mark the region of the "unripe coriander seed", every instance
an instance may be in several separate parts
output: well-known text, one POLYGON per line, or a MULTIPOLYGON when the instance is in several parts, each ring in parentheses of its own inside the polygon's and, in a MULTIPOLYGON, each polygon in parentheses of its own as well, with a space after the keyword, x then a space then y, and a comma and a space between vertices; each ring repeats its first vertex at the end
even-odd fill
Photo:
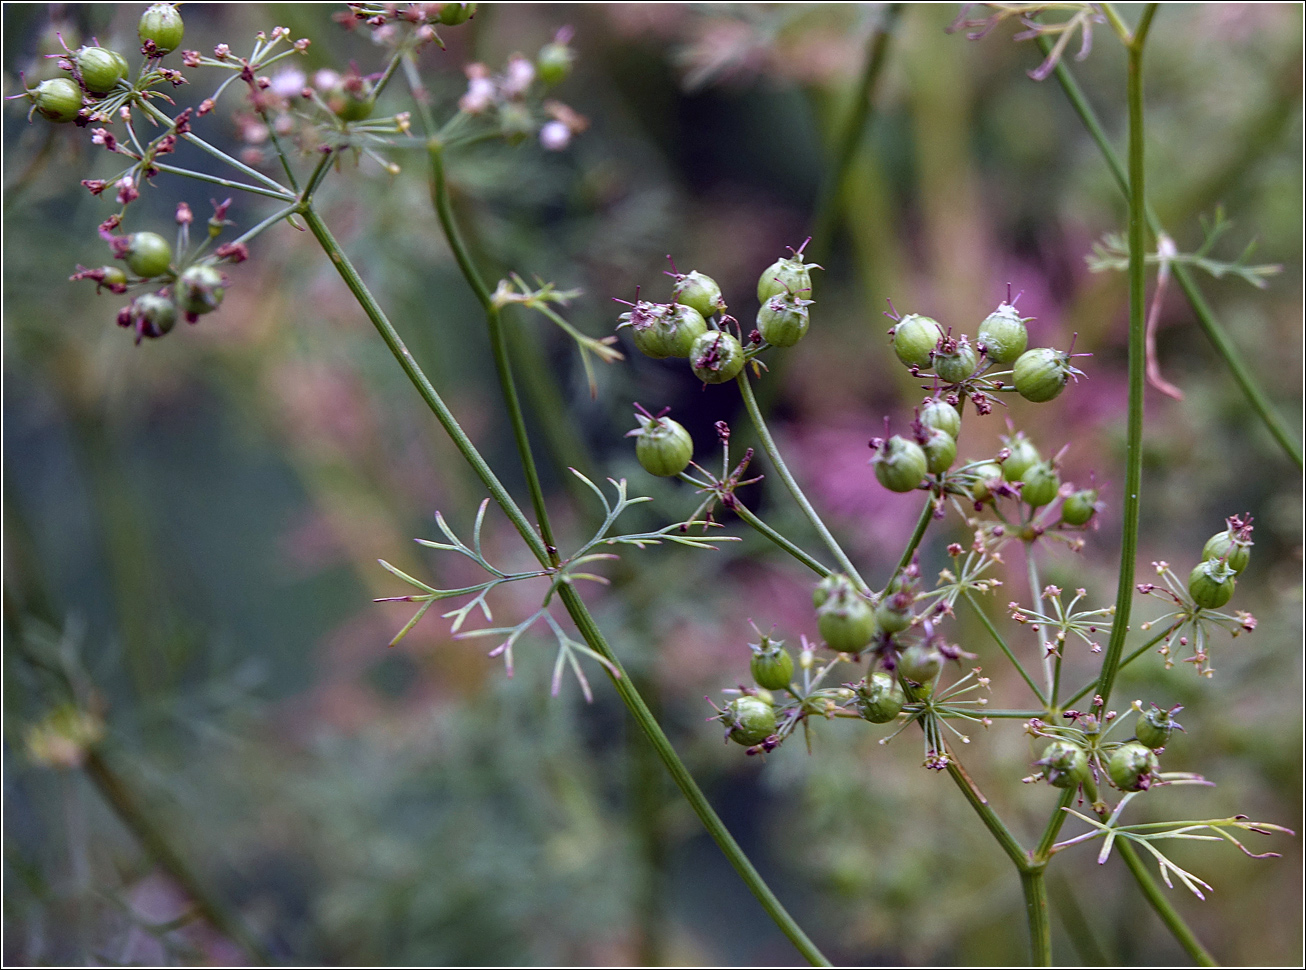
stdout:
POLYGON ((956 407, 939 398, 928 398, 921 406, 919 420, 923 425, 946 432, 955 439, 959 436, 961 427, 961 417, 956 407))
POLYGON ((564 43, 555 41, 543 46, 536 57, 536 69, 537 75, 545 85, 552 86, 560 83, 570 75, 575 55, 571 48, 564 43))
POLYGON ((172 330, 176 321, 177 310, 172 300, 165 296, 154 293, 146 293, 135 298, 126 310, 126 322, 121 315, 118 322, 132 327, 137 331, 137 344, 142 337, 154 339, 163 336, 172 330))
POLYGON ((877 671, 866 678, 865 683, 857 689, 854 705, 861 716, 871 723, 886 723, 896 718, 904 706, 906 699, 904 692, 894 676, 886 671, 877 671))
POLYGON ((184 23, 174 4, 160 3, 151 6, 142 14, 138 24, 138 34, 143 44, 152 43, 156 54, 165 55, 180 47, 184 34, 184 23))
POLYGON ((1223 559, 1236 574, 1240 574, 1250 562, 1251 542, 1238 540, 1229 529, 1212 536, 1204 546, 1202 556, 1204 560, 1223 559))
POLYGON ((1021 476, 1021 499, 1034 509, 1048 504, 1056 497, 1060 484, 1059 475, 1051 462, 1039 461, 1027 468, 1021 476))
POLYGON ((474 2, 465 3, 442 3, 438 20, 442 25, 451 26, 461 25, 475 15, 478 4, 474 2))
POLYGON ((622 314, 618 328, 629 327, 636 347, 647 356, 657 359, 670 357, 689 358, 696 339, 707 332, 707 324, 699 313, 691 308, 675 304, 655 304, 640 300, 632 310, 622 314))
POLYGON ((867 600, 849 586, 831 595, 817 611, 818 629, 827 646, 836 652, 856 654, 869 644, 876 634, 877 629, 874 611, 867 600))
POLYGON ((661 477, 673 477, 683 472, 692 459, 693 449, 692 438, 682 425, 666 417, 654 417, 637 413, 636 418, 641 426, 628 434, 636 437, 636 455, 642 467, 651 474, 661 477))
POLYGON ((792 656, 784 649, 783 642, 772 640, 764 635, 760 644, 750 645, 753 652, 750 662, 750 672, 754 680, 760 687, 770 690, 782 690, 788 687, 793 677, 794 665, 792 656))
POLYGON ((103 95, 112 91, 127 74, 128 66, 124 58, 115 51, 101 47, 84 47, 76 52, 75 57, 78 72, 85 87, 94 94, 103 95))
POLYGON ((1153 750, 1140 742, 1127 742, 1115 750, 1108 761, 1107 772, 1112 783, 1122 791, 1144 791, 1155 782, 1159 761, 1153 750))
POLYGON ((1096 514, 1098 493, 1096 489, 1085 489, 1074 492, 1066 498, 1062 506, 1061 519, 1063 523, 1074 526, 1083 526, 1096 514))
POLYGON ((956 458, 957 444, 953 436, 942 430, 926 428, 922 425, 925 440, 919 443, 926 458, 927 470, 930 474, 940 474, 948 470, 956 458))
POLYGON ((1019 481, 1026 470, 1042 459, 1035 447, 1025 436, 1023 432, 1018 432, 1014 437, 1002 437, 1009 455, 1002 462, 1002 475, 1009 482, 1019 481))
POLYGON ((729 737, 737 743, 747 746, 759 744, 775 733, 777 724, 774 709, 769 703, 757 697, 745 695, 737 698, 728 704, 723 720, 729 729, 729 737))
POLYGON ((1228 564, 1217 559, 1205 560, 1192 570, 1188 583, 1188 591, 1196 605, 1205 609, 1218 609, 1226 604, 1231 598, 1235 589, 1235 572, 1228 564))
POLYGON ((712 278, 696 271, 678 276, 673 288, 674 303, 690 307, 706 319, 716 314, 724 313, 727 308, 719 286, 712 278))
POLYGON ((928 463, 924 452, 916 443, 901 436, 895 435, 880 445, 876 456, 872 459, 877 480, 885 487, 894 492, 908 492, 915 489, 927 473, 928 463))
POLYGON ((795 345, 806 334, 810 323, 808 307, 812 301, 803 300, 786 293, 773 296, 762 305, 756 318, 757 328, 766 342, 776 347, 789 347, 795 345))
POLYGON ((930 687, 943 668, 944 658, 940 652, 926 643, 918 642, 909 646, 900 653, 898 660, 898 670, 907 680, 922 687, 930 687))
POLYGON ((1042 403, 1053 400, 1063 391, 1069 381, 1072 369, 1069 363, 1069 355, 1053 348, 1037 348, 1026 352, 1017 359, 1013 368, 1013 382, 1018 393, 1027 400, 1036 403, 1042 403))
POLYGON ((1173 718, 1173 714, 1182 709, 1181 705, 1168 710, 1161 710, 1154 703, 1148 711, 1140 713, 1135 725, 1135 733, 1138 741, 1152 749, 1160 749, 1166 745, 1174 729, 1181 727, 1173 718))
POLYGON ((700 335, 694 342, 689 355, 694 374, 706 384, 719 384, 731 381, 742 371, 745 361, 745 356, 739 341, 732 335, 723 331, 710 331, 700 335))
POLYGON ((956 384, 966 380, 974 373, 978 364, 978 358, 975 351, 970 345, 966 335, 956 338, 945 338, 933 353, 932 361, 933 367, 940 380, 948 384, 956 384))
POLYGON ((852 583, 846 575, 839 573, 834 573, 822 579, 813 590, 813 607, 818 609, 833 595, 838 591, 845 588, 852 590, 852 583))
POLYGON ((1026 349, 1028 336, 1024 321, 1012 305, 1003 303, 981 323, 977 336, 977 344, 991 361, 1004 364, 1010 364, 1017 360, 1026 349))
POLYGON ((1050 784, 1059 788, 1076 788, 1089 777, 1089 769, 1086 755, 1083 749, 1069 741, 1055 740, 1044 749, 1042 758, 1036 764, 1043 766, 1043 775, 1050 784))
POLYGON ((976 502, 982 502, 991 498, 993 494, 993 486, 999 485, 1003 480, 1003 468, 995 462, 988 462, 970 470, 969 474, 973 476, 973 480, 969 490, 970 497, 976 502))
POLYGON ((757 293, 759 303, 765 304, 771 297, 787 293, 800 298, 810 298, 812 283, 809 269, 815 264, 804 264, 801 253, 797 253, 791 258, 781 258, 769 266, 759 277, 757 293))
POLYGON ((930 366, 933 352, 944 335, 942 328, 934 319, 917 314, 909 314, 902 317, 891 331, 895 354, 905 365, 925 368, 930 366))
POLYGON ((167 272, 172 258, 172 248, 165 238, 156 233, 147 231, 133 234, 130 239, 125 258, 129 269, 138 276, 144 278, 155 277, 167 272))
POLYGON ((187 315, 198 315, 212 312, 220 305, 225 294, 225 280, 222 273, 212 266, 204 264, 198 264, 187 268, 178 279, 175 289, 177 306, 187 315))
POLYGON ((61 77, 44 81, 28 92, 35 110, 49 121, 57 123, 67 123, 76 120, 83 103, 83 93, 71 79, 61 77))

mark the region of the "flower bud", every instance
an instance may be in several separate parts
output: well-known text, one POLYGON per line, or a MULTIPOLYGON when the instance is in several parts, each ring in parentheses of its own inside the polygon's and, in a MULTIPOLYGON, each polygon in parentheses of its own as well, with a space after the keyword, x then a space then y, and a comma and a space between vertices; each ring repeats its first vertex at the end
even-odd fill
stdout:
POLYGON ((651 474, 661 477, 672 477, 678 475, 688 466, 693 454, 693 440, 682 424, 665 417, 654 417, 638 412, 635 416, 641 426, 628 434, 636 437, 636 455, 642 467, 651 474))
POLYGON ((894 352, 905 365, 925 368, 930 366, 932 355, 939 342, 944 338, 943 329, 934 319, 917 314, 908 314, 900 319, 891 332, 894 352))
POLYGON ((1096 489, 1085 489, 1074 492, 1066 498, 1062 506, 1061 515, 1061 521, 1066 524, 1074 526, 1083 526, 1096 514, 1098 493, 1096 489))
POLYGON ((1039 461, 1027 468, 1021 476, 1022 487, 1020 493, 1022 501, 1035 508, 1047 505, 1056 498, 1060 484, 1059 475, 1052 462, 1039 461))
POLYGON ((1017 392, 1027 400, 1037 403, 1047 402, 1057 397, 1068 383, 1072 372, 1068 354, 1052 348, 1037 348, 1026 352, 1016 360, 1013 370, 1013 380, 1017 392))
POLYGON ((87 90, 94 94, 103 95, 112 91, 127 74, 129 69, 127 62, 118 52, 102 47, 83 47, 77 51, 74 57, 80 77, 87 90))
POLYGON ((1225 605, 1232 597, 1235 587, 1235 571, 1224 561, 1216 559, 1202 561, 1191 573, 1188 582, 1188 591, 1196 605, 1205 609, 1217 609, 1225 605))
POLYGON ((83 103, 83 93, 74 82, 67 78, 60 77, 44 81, 27 93, 36 111, 48 120, 57 123, 72 122, 77 118, 83 103))
POLYGON ((1042 758, 1034 763, 1043 768, 1042 775, 1052 786, 1060 788, 1076 788, 1090 777, 1087 757, 1083 749, 1069 741, 1055 740, 1044 749, 1042 758))
POLYGON ((673 290, 673 299, 675 303, 691 307, 706 319, 715 314, 724 313, 727 307, 718 284, 710 277, 696 271, 676 275, 673 290))
POLYGON ((942 670, 944 659, 942 654, 939 650, 925 642, 918 642, 909 646, 899 654, 897 670, 911 683, 925 687, 931 686, 942 670))
POLYGON ((723 331, 710 331, 701 334, 694 342, 689 355, 691 366, 695 375, 706 384, 725 383, 733 379, 742 371, 745 361, 744 352, 736 337, 723 331))
POLYGON ((728 729, 730 739, 744 746, 750 746, 759 744, 775 733, 777 725, 776 716, 772 705, 757 697, 745 695, 737 698, 729 703, 722 719, 728 729))
POLYGON ((757 316, 757 328, 768 343, 778 347, 790 347, 797 343, 806 333, 810 323, 808 307, 812 301, 800 299, 788 293, 774 295, 762 305, 757 316))
POLYGON ((174 4, 160 3, 151 6, 141 15, 138 25, 138 34, 143 44, 147 47, 153 46, 153 53, 162 56, 180 47, 184 34, 184 23, 174 4))
POLYGON ((927 473, 928 463, 925 454, 918 444, 901 436, 896 435, 881 444, 872 460, 876 477, 883 486, 895 492, 907 492, 917 488, 927 473))
POLYGON ((854 707, 863 718, 872 723, 886 723, 896 718, 901 711, 906 701, 905 695, 894 675, 884 671, 877 671, 866 678, 865 682, 858 687, 854 700, 854 707))
POLYGON ((125 256, 129 269, 139 277, 148 278, 159 276, 168 271, 172 257, 172 246, 159 234, 152 232, 139 232, 129 236, 125 256))
POLYGON ((1182 709, 1181 705, 1168 710, 1161 710, 1154 703, 1148 711, 1139 714, 1135 727, 1135 734, 1138 741, 1150 749, 1159 749, 1165 746, 1175 728, 1183 729, 1173 718, 1173 714, 1182 709))
POLYGON ((221 303, 225 293, 225 278, 221 272, 208 264, 197 264, 186 269, 178 279, 175 289, 177 306, 190 318, 214 311, 221 303))
POLYGON ((1009 364, 1017 360, 1025 350, 1028 338, 1025 323, 1013 306, 1004 302, 981 323, 977 336, 977 345, 991 361, 1003 364, 1009 364))
POLYGON ((688 358, 697 338, 707 332, 706 322, 696 310, 677 304, 655 304, 639 300, 632 310, 621 315, 618 329, 629 326, 636 348, 648 356, 658 359, 669 357, 688 358))
POLYGON ((921 405, 919 420, 925 426, 944 431, 955 439, 959 436, 961 427, 961 417, 956 407, 939 398, 929 398, 921 405))
POLYGON ((1158 780, 1159 761, 1152 749, 1139 742, 1127 742, 1119 747, 1112 753, 1107 766, 1107 773, 1112 783, 1121 790, 1129 792, 1145 790, 1158 780))
POLYGON ((939 343, 932 356, 933 368, 942 382, 949 384, 956 384, 966 380, 973 375, 978 365, 978 359, 966 336, 957 338, 947 337, 939 343))
POLYGON ((793 676, 794 664, 792 656, 784 649, 782 641, 775 640, 763 635, 760 644, 749 645, 753 652, 750 662, 750 672, 754 680, 760 687, 770 690, 782 690, 788 687, 793 676))
POLYGON ((849 584, 834 591, 817 610, 818 629, 827 646, 836 652, 856 654, 869 644, 877 632, 874 612, 868 601, 849 584))

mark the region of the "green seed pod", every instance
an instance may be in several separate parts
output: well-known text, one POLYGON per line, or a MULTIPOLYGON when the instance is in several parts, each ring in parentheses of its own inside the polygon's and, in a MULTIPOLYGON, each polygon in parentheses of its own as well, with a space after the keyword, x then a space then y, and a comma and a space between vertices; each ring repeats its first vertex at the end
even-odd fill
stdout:
POLYGON ((873 462, 876 477, 883 486, 894 492, 908 492, 918 487, 927 472, 928 464, 925 454, 918 444, 901 436, 895 435, 880 445, 873 462))
POLYGON ((791 258, 781 258, 769 266, 761 275, 758 282, 757 294, 759 303, 764 304, 773 296, 788 294, 801 298, 810 298, 812 285, 810 270, 815 264, 804 264, 801 253, 797 253, 791 258))
POLYGON ((928 398, 921 404, 919 420, 923 425, 943 431, 955 438, 959 437, 961 426, 961 417, 956 407, 939 398, 928 398))
POLYGON ((715 314, 724 313, 727 307, 718 284, 710 277, 696 271, 677 276, 673 289, 673 298, 675 303, 690 307, 699 313, 705 319, 715 314))
POLYGON ((71 79, 61 77, 43 81, 28 93, 36 111, 48 120, 57 123, 67 123, 76 120, 83 103, 83 93, 71 79))
POLYGON ((439 15, 439 23, 449 26, 456 26, 464 23, 475 15, 478 4, 473 2, 465 3, 442 3, 439 15))
POLYGON ((161 235, 151 232, 138 232, 129 237, 129 245, 126 251, 126 261, 130 270, 138 276, 144 278, 155 277, 167 272, 172 258, 172 247, 161 235))
POLYGON ((874 610, 865 598, 849 586, 835 591, 817 610, 818 629, 827 646, 836 652, 856 654, 871 642, 877 632, 874 610))
POLYGON ((190 267, 184 271, 178 279, 175 289, 176 301, 180 310, 191 316, 213 312, 221 303, 225 293, 225 277, 215 268, 206 264, 199 264, 190 267))
POLYGON ((371 82, 355 73, 350 73, 341 77, 339 81, 325 93, 324 100, 333 113, 343 121, 350 122, 362 121, 370 117, 375 107, 375 91, 371 82))
POLYGON ((175 305, 171 299, 160 294, 148 293, 137 297, 119 316, 118 321, 120 325, 132 327, 137 333, 137 344, 141 338, 158 338, 170 332, 175 325, 177 312, 175 305))
POLYGON ((993 487, 1003 481, 1003 467, 994 462, 988 462, 970 470, 967 474, 974 477, 969 489, 970 497, 976 502, 983 502, 993 497, 993 487))
POLYGON ((1218 609, 1226 604, 1234 594, 1236 572, 1226 563, 1218 559, 1204 560, 1191 572, 1188 584, 1188 591, 1196 605, 1205 609, 1218 609))
POLYGON ((943 329, 934 319, 917 314, 908 314, 900 319, 891 332, 894 352, 905 365, 926 368, 930 366, 932 355, 939 342, 944 338, 943 329))
POLYGON ((861 716, 871 723, 886 723, 895 719, 903 708, 906 698, 901 686, 893 675, 884 671, 877 671, 869 676, 863 684, 857 688, 854 705, 861 716))
POLYGON ((545 85, 552 86, 559 84, 570 75, 575 55, 571 48, 564 43, 554 41, 544 46, 537 55, 536 64, 537 75, 545 85))
POLYGON ((113 266, 104 266, 99 269, 103 274, 102 284, 111 288, 116 287, 125 287, 127 282, 127 276, 119 267, 113 266))
POLYGON ((745 356, 739 341, 732 335, 723 331, 711 331, 702 334, 695 340, 689 355, 694 374, 704 383, 713 384, 725 383, 733 379, 742 371, 745 361, 745 356))
POLYGON ((692 438, 682 425, 666 417, 654 417, 638 412, 635 416, 640 426, 627 434, 636 437, 636 455, 642 467, 651 474, 661 477, 673 477, 684 471, 692 458, 693 450, 692 438))
POLYGON ((1085 489, 1074 492, 1066 498, 1062 506, 1061 515, 1061 521, 1066 524, 1074 526, 1083 526, 1096 514, 1098 493, 1096 489, 1085 489))
POLYGON ((977 336, 977 345, 991 361, 1004 364, 1009 364, 1017 360, 1026 349, 1028 337, 1024 321, 1012 305, 1003 303, 981 323, 977 336))
POLYGON ((791 655, 784 649, 782 641, 772 640, 764 635, 760 644, 750 646, 753 652, 750 662, 750 672, 758 686, 770 690, 782 690, 788 687, 793 677, 794 663, 791 655))
POLYGON ((78 73, 87 90, 94 94, 103 95, 112 91, 127 74, 128 67, 124 58, 116 52, 102 47, 83 47, 74 54, 78 73))
POLYGON ((767 342, 776 347, 790 347, 797 343, 806 333, 810 324, 808 307, 812 301, 800 299, 789 294, 785 293, 773 296, 762 305, 756 318, 757 328, 767 342))
POLYGON ((853 589, 851 582, 847 576, 843 574, 835 573, 823 578, 813 591, 813 607, 818 609, 836 592, 845 588, 850 591, 853 589))
POLYGON ((944 661, 943 655, 936 649, 923 642, 918 642, 901 651, 898 661, 898 670, 909 682, 925 687, 933 684, 942 669, 944 661))
POLYGON ((1140 713, 1135 726, 1136 739, 1150 749, 1161 749, 1166 745, 1174 729, 1182 727, 1173 718, 1173 714, 1181 710, 1183 706, 1177 706, 1169 710, 1161 710, 1154 703, 1148 711, 1140 713))
POLYGON ((729 738, 744 746, 750 746, 759 744, 775 733, 777 724, 775 712, 771 704, 755 696, 743 695, 728 703, 723 720, 729 730, 729 738))
POLYGON ((922 427, 925 440, 919 444, 925 456, 927 471, 931 474, 940 474, 948 470, 956 458, 957 444, 953 436, 944 431, 922 427))
POLYGON ((1083 749, 1068 741, 1055 740, 1044 749, 1042 758, 1035 763, 1043 768, 1043 776, 1052 786, 1065 789, 1076 788, 1090 777, 1087 757, 1083 749))
POLYGON ((1236 575, 1242 573, 1249 563, 1251 554, 1250 527, 1245 530, 1234 530, 1228 529, 1212 536, 1205 544, 1202 555, 1204 560, 1224 560, 1236 575), (1248 538, 1241 538, 1246 533, 1248 538))
POLYGON ((1159 761, 1152 749, 1139 742, 1127 742, 1119 747, 1112 753, 1107 766, 1107 773, 1113 785, 1123 791, 1129 792, 1147 790, 1157 779, 1159 761))
POLYGON ((894 596, 887 596, 876 610, 876 617, 877 623, 882 630, 891 634, 902 632, 910 627, 913 618, 913 614, 909 604, 904 608, 898 608, 894 602, 894 596))
POLYGON ((1060 484, 1059 474, 1051 462, 1041 461, 1035 463, 1025 470, 1020 479, 1022 483, 1021 499, 1032 507, 1037 508, 1048 504, 1056 498, 1060 484))
POLYGON ((1006 459, 1002 461, 1002 467, 1003 477, 1010 482, 1019 481, 1026 470, 1042 459, 1034 445, 1025 436, 1023 432, 1019 432, 1013 437, 1002 437, 1004 444, 1009 453, 1006 459))
POLYGON ((180 14, 172 3, 159 3, 151 6, 142 14, 138 24, 138 33, 143 45, 148 46, 152 43, 156 55, 166 55, 180 46, 184 35, 184 23, 180 14))
POLYGON ((970 345, 966 336, 962 335, 959 339, 946 338, 933 353, 932 361, 934 370, 941 380, 948 384, 960 383, 973 375, 978 365, 978 358, 975 351, 970 345))
POLYGON ((677 304, 655 304, 640 300, 632 310, 621 314, 619 328, 629 326, 636 346, 641 352, 656 359, 671 357, 688 358, 697 338, 707 332, 706 322, 696 310, 677 304))
POLYGON ((1069 381, 1072 372, 1068 354, 1052 348, 1038 348, 1025 352, 1016 360, 1013 370, 1013 380, 1017 392, 1027 400, 1037 403, 1043 403, 1054 399, 1063 391, 1069 381))

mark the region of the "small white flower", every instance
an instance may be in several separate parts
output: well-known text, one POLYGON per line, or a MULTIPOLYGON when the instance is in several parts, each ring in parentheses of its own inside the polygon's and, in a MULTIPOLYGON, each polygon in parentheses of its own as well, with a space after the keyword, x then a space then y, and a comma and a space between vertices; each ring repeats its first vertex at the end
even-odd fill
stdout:
POLYGON ((570 129, 563 123, 557 120, 548 122, 541 128, 539 136, 540 142, 544 149, 550 151, 563 151, 568 145, 572 136, 570 129))

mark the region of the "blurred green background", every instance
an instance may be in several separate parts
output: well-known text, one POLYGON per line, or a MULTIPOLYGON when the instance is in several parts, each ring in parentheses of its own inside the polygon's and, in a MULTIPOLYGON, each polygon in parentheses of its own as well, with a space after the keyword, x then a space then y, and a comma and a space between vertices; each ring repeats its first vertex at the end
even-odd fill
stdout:
MULTIPOLYGON (((479 640, 454 640, 434 612, 395 650, 385 645, 409 613, 371 598, 405 593, 377 558, 446 588, 471 575, 411 540, 434 537, 436 509, 464 535, 483 495, 308 235, 284 225, 256 240, 217 313, 139 348, 113 322, 122 300, 66 277, 109 256, 94 229, 114 209, 77 185, 115 170, 81 129, 28 122, 18 101, 4 113, 5 962, 55 964, 242 961, 244 954, 202 921, 171 931, 186 897, 104 801, 104 781, 33 758, 28 732, 67 698, 104 720, 103 762, 204 883, 284 962, 397 964, 792 963, 797 957, 697 825, 598 674, 593 706, 570 684, 550 699, 548 643, 525 643, 512 680, 479 640)), ((1023 403, 967 427, 964 458, 992 456, 1007 413, 1049 455, 1068 443, 1062 477, 1099 483, 1107 507, 1082 553, 1051 552, 1044 578, 1107 605, 1114 596, 1124 442, 1126 303, 1124 274, 1089 274, 1083 258, 1104 232, 1123 230, 1124 205, 1106 167, 1055 84, 1027 78, 1039 55, 1006 25, 977 43, 945 31, 955 6, 905 5, 842 196, 836 235, 820 240, 812 333, 773 367, 760 389, 791 465, 874 583, 883 583, 913 525, 919 499, 885 493, 864 462, 886 414, 900 431, 922 393, 889 351, 884 299, 970 333, 1013 285, 1033 322, 1030 345, 1076 346, 1088 377, 1049 406, 1023 403)), ((465 90, 464 64, 535 53, 564 24, 575 28, 576 71, 555 93, 591 122, 564 153, 491 142, 449 158, 456 208, 492 280, 513 271, 584 290, 567 317, 589 335, 610 334, 620 298, 668 299, 664 254, 716 277, 741 320, 752 319, 756 274, 806 235, 881 5, 488 5, 421 60, 439 106, 465 90)), ((666 547, 626 553, 609 590, 587 594, 601 623, 722 815, 792 912, 836 963, 1008 963, 1027 959, 1018 879, 947 778, 920 768, 919 738, 857 723, 816 724, 810 757, 797 739, 762 762, 726 745, 702 698, 747 678, 749 619, 786 637, 814 634, 809 575, 725 517, 742 541, 710 554, 666 547)), ((1142 814, 1157 819, 1245 814, 1301 831, 1302 504, 1300 475, 1259 423, 1175 290, 1161 313, 1159 361, 1183 402, 1149 391, 1139 581, 1160 558, 1184 575, 1227 514, 1256 516, 1255 555, 1232 604, 1259 617, 1256 633, 1213 644, 1214 680, 1149 657, 1125 672, 1115 697, 1186 707, 1164 767, 1202 772, 1219 786, 1149 794, 1142 814)), ((1230 260, 1254 237, 1257 261, 1284 266, 1263 292, 1228 276, 1199 285, 1300 439, 1302 348, 1301 5, 1164 5, 1147 49, 1148 194, 1183 252, 1201 245, 1198 217, 1221 206, 1236 225, 1215 253, 1230 260)), ((432 217, 420 152, 398 152, 395 178, 366 161, 331 176, 319 197, 331 225, 419 360, 511 489, 525 498, 480 316, 432 217)), ((627 439, 632 401, 672 409, 714 467, 718 419, 749 440, 734 387, 701 388, 685 367, 635 356, 603 369, 591 400, 572 344, 540 317, 507 313, 555 515, 573 544, 596 514, 563 467, 622 478, 656 500, 631 514, 630 528, 654 528, 688 514, 696 497, 639 469, 627 439)), ((1209 901, 1168 893, 1222 963, 1301 964, 1301 841, 1276 836, 1253 844, 1284 858, 1253 861, 1229 846, 1195 843, 1173 856, 1216 887, 1209 901)), ((1088 847, 1057 858, 1051 881, 1057 962, 1159 964, 1183 959, 1116 859, 1098 868, 1088 847)), ((186 4, 186 47, 246 50, 254 33, 280 23, 314 42, 301 68, 380 70, 385 51, 330 20, 340 6, 186 4)), ((50 24, 130 53, 140 4, 4 6, 5 94, 49 66, 36 56, 50 24)), ((962 755, 980 786, 1023 838, 1034 838, 1056 796, 1019 783, 1033 757, 1016 721, 976 734, 962 755)), ((1124 56, 1105 26, 1076 75, 1123 149, 1124 56)), ((130 209, 128 228, 167 228, 179 199, 207 218, 212 187, 163 175, 130 209)), ((948 630, 995 678, 995 706, 1027 703, 972 616, 948 630)), ((803 545, 816 544, 772 475, 743 498, 803 545)), ((223 146, 235 142, 242 94, 233 91, 196 131, 223 146)), ((927 578, 946 564, 945 544, 968 539, 955 516, 931 532, 921 554, 927 578)), ((493 510, 485 538, 498 564, 524 563, 521 543, 493 510)), ((533 608, 534 587, 500 594, 495 619, 515 622, 533 608)), ((242 229, 273 210, 246 196, 229 213, 242 229)), ((217 81, 196 69, 177 103, 196 104, 217 81)), ((1024 584, 1015 574, 993 600, 995 617, 1024 584)), ((1088 653, 1071 657, 1074 682, 1095 669, 1088 653)), ((377 114, 407 108, 396 86, 377 114)), ((1159 601, 1139 598, 1136 617, 1159 614, 1159 601)))

